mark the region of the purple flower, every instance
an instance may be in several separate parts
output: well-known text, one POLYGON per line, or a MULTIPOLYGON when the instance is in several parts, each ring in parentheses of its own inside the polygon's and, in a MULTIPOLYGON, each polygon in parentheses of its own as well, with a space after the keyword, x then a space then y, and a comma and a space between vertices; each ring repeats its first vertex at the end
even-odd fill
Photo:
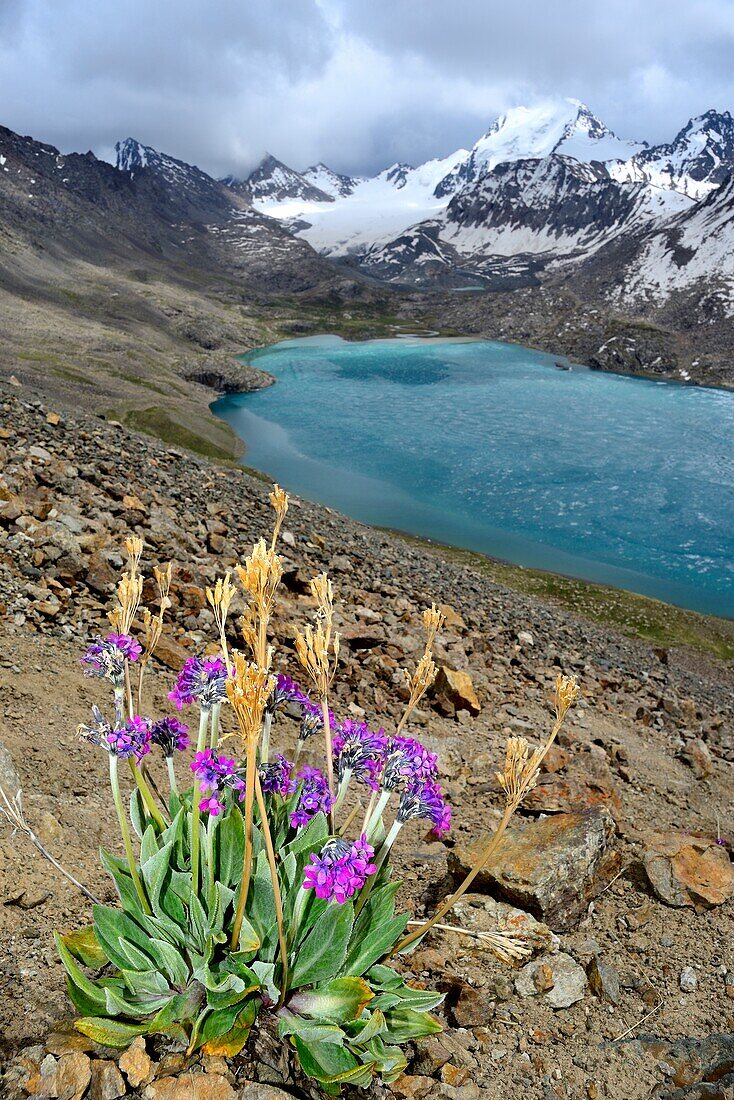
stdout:
POLYGON ((283 673, 277 675, 276 686, 268 701, 267 710, 271 713, 290 702, 295 702, 300 706, 311 705, 308 696, 294 680, 283 673))
POLYGON ((327 779, 320 770, 309 766, 305 766, 296 773, 296 779, 301 780, 298 802, 296 808, 290 813, 290 822, 293 827, 298 827, 306 824, 319 812, 328 813, 332 808, 334 801, 329 791, 327 779))
POLYGON ((139 643, 129 635, 110 633, 104 639, 98 634, 81 659, 86 675, 110 680, 116 687, 122 685, 127 661, 134 662, 141 656, 142 649, 139 643))
MULTIPOLYGON (((305 741, 310 737, 323 729, 323 718, 321 706, 310 701, 306 695, 305 702, 301 703, 301 712, 302 718, 299 733, 299 741, 305 741)), ((332 729, 336 727, 336 721, 335 717, 331 711, 329 711, 329 722, 332 729)))
POLYGON ((173 757, 175 750, 184 751, 189 747, 190 741, 187 735, 188 726, 174 717, 165 717, 155 722, 151 728, 151 742, 161 747, 165 757, 173 757))
POLYGON ((318 855, 314 853, 310 854, 311 865, 306 867, 303 885, 303 889, 314 889, 317 897, 342 904, 364 886, 368 876, 376 872, 376 866, 373 862, 374 850, 367 842, 366 837, 363 833, 358 842, 351 844, 338 837, 328 840, 318 855))
POLYGON ((390 739, 387 745, 385 764, 381 781, 382 786, 386 791, 402 790, 411 784, 426 781, 435 782, 437 775, 438 756, 428 751, 422 743, 416 739, 398 736, 390 739))
POLYGON ((232 790, 241 802, 244 797, 244 781, 237 771, 236 763, 233 759, 218 755, 210 748, 196 754, 190 766, 199 785, 199 792, 205 796, 199 803, 199 809, 216 817, 225 805, 219 796, 226 790, 232 790))
POLYGON ((109 732, 106 738, 108 749, 112 754, 124 759, 134 756, 138 762, 145 755, 150 752, 151 736, 150 724, 148 720, 137 715, 129 719, 121 726, 109 732))
POLYGON ((260 764, 259 772, 263 793, 278 794, 284 798, 289 797, 294 791, 296 787, 296 782, 291 776, 294 765, 281 754, 277 754, 275 761, 260 764))
POLYGON ((358 723, 348 719, 339 725, 332 744, 338 779, 342 781, 347 772, 374 790, 379 789, 379 777, 383 768, 387 739, 382 728, 376 733, 371 732, 364 722, 358 723))
POLYGON ((109 751, 109 745, 108 738, 112 731, 112 727, 109 722, 105 719, 101 711, 97 705, 93 703, 92 708, 93 721, 89 724, 81 724, 78 728, 77 732, 80 739, 96 746, 102 746, 109 751))
POLYGON ((439 784, 432 781, 424 781, 413 784, 405 789, 401 795, 396 815, 397 820, 402 823, 412 819, 423 818, 430 820, 433 825, 433 832, 440 837, 451 828, 451 807, 444 799, 439 784))
POLYGON ((167 695, 179 711, 184 705, 198 702, 202 709, 208 709, 215 704, 223 701, 226 695, 227 669, 224 660, 220 657, 202 660, 196 657, 190 657, 184 662, 173 690, 167 695))

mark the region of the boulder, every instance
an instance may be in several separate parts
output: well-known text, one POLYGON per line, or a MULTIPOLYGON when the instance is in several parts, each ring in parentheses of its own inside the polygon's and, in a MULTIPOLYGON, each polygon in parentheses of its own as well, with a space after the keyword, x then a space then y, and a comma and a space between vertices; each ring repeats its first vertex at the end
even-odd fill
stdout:
MULTIPOLYGON (((530 912, 555 930, 566 931, 572 928, 584 914, 589 903, 620 869, 620 855, 613 847, 614 823, 607 812, 594 808, 580 813, 558 814, 508 831, 495 854, 475 879, 475 888, 497 892, 504 899, 530 912)), ((473 866, 488 841, 486 837, 477 844, 467 846, 459 845, 449 853, 449 868, 456 877, 462 878, 473 866)))
POLYGON ((470 674, 465 671, 455 670, 443 665, 439 670, 435 684, 435 690, 436 694, 445 698, 458 710, 467 710, 474 715, 478 714, 481 708, 470 674))
POLYGON ((651 885, 658 898, 672 907, 698 906, 711 907, 722 904, 734 894, 734 869, 727 850, 712 838, 692 836, 671 831, 652 834, 647 838, 643 858, 645 870, 651 885))

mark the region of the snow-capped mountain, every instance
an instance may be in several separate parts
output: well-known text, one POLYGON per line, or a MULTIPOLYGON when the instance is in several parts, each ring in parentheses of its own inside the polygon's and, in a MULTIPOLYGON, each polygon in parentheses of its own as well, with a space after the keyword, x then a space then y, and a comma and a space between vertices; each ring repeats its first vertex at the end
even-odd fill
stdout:
POLYGON ((632 260, 626 264, 624 294, 627 300, 646 299, 659 303, 675 292, 702 287, 707 297, 710 311, 715 307, 711 298, 716 297, 724 312, 730 315, 734 312, 734 176, 729 176, 724 184, 710 193, 707 198, 667 221, 645 237, 632 260))
POLYGON ((644 144, 620 139, 582 103, 571 98, 557 102, 548 102, 535 107, 516 107, 499 117, 454 171, 438 184, 436 195, 451 196, 468 183, 476 180, 499 164, 521 160, 541 158, 554 154, 561 154, 586 163, 630 158, 645 148, 644 144))
POLYGON ((734 120, 728 111, 721 113, 711 110, 688 122, 671 143, 654 146, 637 153, 631 158, 608 165, 609 174, 615 179, 645 181, 657 186, 674 189, 695 198, 703 198, 722 183, 734 169, 734 120))
POLYGON ((303 178, 316 189, 334 198, 345 197, 351 194, 357 184, 364 181, 364 177, 352 177, 335 172, 320 161, 319 163, 305 170, 302 174, 303 178))
POLYGON ((532 272, 577 256, 588 256, 618 236, 645 227, 693 205, 691 198, 642 183, 620 183, 609 178, 602 164, 587 164, 567 156, 552 154, 548 157, 501 163, 483 174, 477 182, 466 184, 436 218, 414 226, 391 242, 374 246, 363 259, 363 267, 377 277, 420 285, 440 277, 447 281, 448 269, 459 269, 463 276, 506 283, 506 261, 511 259, 513 272, 518 274, 518 259, 532 272))
POLYGON ((226 212, 231 205, 232 199, 221 185, 201 169, 159 151, 132 138, 128 138, 115 144, 117 170, 127 174, 133 179, 154 181, 165 188, 167 200, 178 209, 182 217, 195 217, 200 219, 226 212))
POLYGON ((223 178, 220 182, 241 194, 250 201, 261 204, 282 203, 294 200, 308 203, 333 202, 333 195, 315 185, 306 176, 289 167, 270 154, 267 154, 252 173, 244 179, 231 176, 223 178))

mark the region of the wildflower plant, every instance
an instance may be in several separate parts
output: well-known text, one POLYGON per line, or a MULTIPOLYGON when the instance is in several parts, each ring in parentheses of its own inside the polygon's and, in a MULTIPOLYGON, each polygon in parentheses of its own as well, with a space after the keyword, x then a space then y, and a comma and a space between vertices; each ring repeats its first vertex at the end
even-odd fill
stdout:
MULTIPOLYGON (((366 1087, 374 1077, 390 1083, 406 1069, 404 1043, 441 1030, 433 1011, 442 994, 411 986, 390 961, 410 949, 443 918, 498 847, 513 812, 536 781, 541 763, 577 692, 574 681, 559 676, 555 697, 556 720, 546 744, 533 752, 522 738, 511 738, 499 783, 507 801, 501 824, 465 881, 428 921, 410 923, 408 912, 395 912, 399 883, 392 881, 390 853, 401 829, 421 821, 440 836, 451 827, 451 810, 439 784, 437 756, 405 732, 411 715, 436 677, 432 648, 443 618, 434 607, 425 612, 426 648, 416 668, 407 675, 408 703, 395 730, 337 717, 328 707, 339 658, 331 581, 324 574, 311 581, 314 622, 295 632, 296 655, 314 698, 290 677, 275 673, 269 629, 282 570, 276 540, 288 507, 288 497, 276 486, 270 498, 275 512, 274 536, 259 541, 237 570, 246 607, 239 620, 244 649, 230 650, 226 625, 236 590, 228 574, 206 593, 216 623, 215 655, 187 658, 168 696, 175 713, 153 718, 144 713, 144 672, 160 638, 171 585, 171 567, 156 571, 159 610, 142 609, 141 540, 127 541, 128 562, 111 616, 112 632, 93 641, 81 660, 86 673, 111 685, 111 709, 92 708, 91 721, 79 727, 80 738, 108 754, 112 800, 119 824, 124 858, 103 850, 100 859, 116 885, 118 906, 93 905, 91 926, 56 938, 80 1032, 107 1046, 127 1046, 136 1036, 164 1034, 195 1050, 234 1056, 243 1048, 258 1015, 270 1014, 281 1038, 293 1048, 303 1071, 333 1095, 344 1082, 366 1087), (294 759, 271 749, 271 735, 284 708, 301 715, 294 759), (169 790, 160 798, 146 766, 157 753, 165 760, 169 790), (176 784, 174 759, 191 749, 186 790, 176 784), (133 784, 129 803, 123 798, 120 768, 133 784), (298 760, 305 743, 317 747, 309 764, 298 760), (141 641, 131 633, 142 620, 141 641)), ((527 953, 516 935, 499 929, 481 939, 502 960, 527 953)), ((18 801, 0 807, 12 825, 27 830, 18 801)))

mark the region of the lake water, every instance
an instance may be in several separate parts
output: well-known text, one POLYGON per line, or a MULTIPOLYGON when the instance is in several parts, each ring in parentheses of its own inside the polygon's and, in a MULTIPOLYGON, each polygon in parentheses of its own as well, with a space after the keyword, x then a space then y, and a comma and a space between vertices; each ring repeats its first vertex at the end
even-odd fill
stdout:
POLYGON ((212 407, 247 444, 245 463, 265 471, 289 490, 372 524, 392 527, 524 565, 603 582, 705 612, 734 617, 734 393, 604 374, 579 367, 560 371, 553 357, 498 342, 411 338, 348 343, 335 336, 289 340, 244 358, 276 376, 277 384, 258 392, 221 397, 212 407))

